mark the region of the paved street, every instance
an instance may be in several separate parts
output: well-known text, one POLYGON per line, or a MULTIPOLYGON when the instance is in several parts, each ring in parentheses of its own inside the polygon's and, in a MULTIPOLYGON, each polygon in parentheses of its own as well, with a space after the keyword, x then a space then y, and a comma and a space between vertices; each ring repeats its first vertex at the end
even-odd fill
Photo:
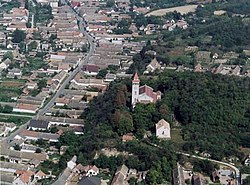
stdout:
MULTIPOLYGON (((178 154, 184 155, 189 157, 196 158, 202 160, 206 160, 219 164, 224 165, 229 167, 233 170, 234 170, 237 183, 237 185, 240 185, 241 183, 240 170, 236 167, 233 165, 229 163, 224 162, 212 159, 199 156, 186 153, 182 152, 175 152, 178 154)), ((155 147, 163 149, 162 148, 162 147, 150 142, 146 142, 150 145, 155 147)))
MULTIPOLYGON (((56 93, 52 95, 52 97, 48 103, 42 108, 39 110, 35 117, 38 117, 44 114, 53 106, 55 101, 63 91, 64 90, 66 86, 75 76, 81 69, 83 65, 89 62, 90 57, 94 54, 96 45, 92 36, 87 33, 84 28, 84 24, 85 24, 82 18, 80 17, 74 12, 78 21, 79 21, 79 26, 81 33, 85 34, 84 35, 87 39, 89 43, 89 51, 85 59, 81 61, 80 62, 78 66, 73 70, 75 71, 70 72, 68 77, 64 81, 59 88, 56 93)), ((7 143, 15 137, 22 129, 26 128, 28 123, 26 123, 21 126, 17 130, 7 137, 3 139, 2 138, 2 142, 7 142, 7 143)))
POLYGON ((235 172, 235 176, 237 181, 237 185, 240 185, 241 184, 240 171, 237 167, 234 166, 229 163, 224 162, 216 160, 215 160, 208 158, 203 157, 190 154, 181 152, 176 152, 176 153, 184 155, 190 157, 199 159, 204 160, 206 160, 216 163, 227 166, 234 170, 235 172))

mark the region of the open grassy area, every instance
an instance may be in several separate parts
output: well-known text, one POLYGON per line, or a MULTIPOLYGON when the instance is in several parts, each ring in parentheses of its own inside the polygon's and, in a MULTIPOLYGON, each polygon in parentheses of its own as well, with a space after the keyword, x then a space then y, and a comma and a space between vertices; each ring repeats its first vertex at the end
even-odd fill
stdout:
POLYGON ((181 150, 182 146, 185 142, 182 137, 181 133, 181 129, 172 129, 171 132, 171 140, 175 143, 176 147, 181 150))
POLYGON ((25 83, 25 81, 24 80, 8 79, 7 79, 0 82, 0 92, 1 90, 0 97, 0 101, 5 102, 12 102, 11 97, 18 97, 21 93, 22 87, 25 83))
POLYGON ((20 5, 20 4, 17 0, 13 0, 11 1, 7 3, 8 2, 4 3, 4 1, 0 7, 0 12, 7 12, 11 10, 11 9, 15 7, 19 7, 20 5))
POLYGON ((182 14, 186 14, 190 12, 195 12, 196 9, 198 5, 187 5, 185 6, 181 6, 169 8, 156 10, 148 13, 148 14, 145 15, 148 16, 163 16, 167 13, 176 11, 182 14))
POLYGON ((10 87, 14 88, 21 87, 25 84, 25 80, 21 80, 11 79, 7 79, 3 81, 0 83, 0 85, 6 87, 10 87))
POLYGON ((31 118, 23 117, 6 116, 1 115, 0 118, 0 122, 12 122, 16 124, 18 126, 19 126, 29 121, 31 118))
POLYGON ((250 148, 240 148, 240 151, 244 153, 245 155, 249 155, 250 153, 250 148))

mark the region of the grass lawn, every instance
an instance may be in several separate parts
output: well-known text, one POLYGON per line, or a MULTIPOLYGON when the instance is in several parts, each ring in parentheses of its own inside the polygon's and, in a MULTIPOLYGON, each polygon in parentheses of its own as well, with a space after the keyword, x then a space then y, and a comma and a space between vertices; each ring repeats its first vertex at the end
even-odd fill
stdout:
POLYGON ((111 175, 107 173, 108 174, 104 173, 100 173, 99 175, 98 173, 98 177, 99 177, 104 180, 108 180, 111 181, 111 177, 113 177, 111 175))
POLYGON ((0 122, 12 122, 16 124, 18 126, 19 126, 25 123, 31 119, 32 118, 22 117, 7 116, 5 116, 1 115, 0 120, 0 122))
POLYGON ((0 82, 0 92, 1 90, 0 97, 0 101, 5 102, 12 102, 11 97, 17 97, 21 94, 22 86, 23 86, 25 82, 24 80, 9 79, 5 79, 0 82))
POLYGON ((0 84, 2 86, 15 88, 16 87, 21 87, 25 84, 25 80, 21 79, 4 79, 0 84))
POLYGON ((47 66, 47 62, 43 61, 41 58, 37 58, 27 57, 27 61, 30 63, 24 67, 26 68, 23 69, 23 72, 25 75, 30 74, 30 71, 35 70, 37 70, 46 66, 47 66))
POLYGON ((185 142, 182 137, 181 133, 181 129, 172 129, 171 132, 171 139, 176 146, 180 151, 182 148, 182 146, 185 142))
POLYGON ((240 148, 240 151, 244 153, 245 155, 249 155, 250 153, 250 148, 240 148))

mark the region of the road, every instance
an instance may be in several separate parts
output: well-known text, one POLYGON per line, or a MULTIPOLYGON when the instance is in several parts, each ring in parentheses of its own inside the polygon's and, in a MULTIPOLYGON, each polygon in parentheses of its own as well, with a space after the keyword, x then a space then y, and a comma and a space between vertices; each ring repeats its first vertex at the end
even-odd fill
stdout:
POLYGON ((229 167, 235 171, 235 176, 237 181, 237 185, 240 185, 241 184, 240 171, 237 167, 234 166, 229 163, 224 162, 208 158, 203 157, 190 154, 181 152, 176 152, 176 153, 190 157, 195 158, 202 160, 206 160, 219 164, 224 165, 229 167))
MULTIPOLYGON (((78 65, 73 71, 69 73, 68 77, 63 81, 59 88, 52 96, 52 97, 48 103, 42 108, 41 108, 33 118, 37 118, 42 115, 46 113, 54 104, 55 101, 63 91, 65 89, 66 85, 70 83, 70 82, 82 68, 84 64, 88 63, 91 56, 94 54, 96 45, 95 42, 94 38, 87 32, 85 31, 84 26, 85 24, 83 18, 78 15, 75 11, 73 11, 73 8, 71 7, 72 8, 72 12, 74 12, 78 21, 79 21, 79 26, 80 32, 84 34, 89 43, 89 51, 87 55, 84 60, 81 60, 78 65)), ((23 129, 27 127, 28 123, 28 122, 20 126, 17 130, 7 137, 2 139, 2 142, 7 141, 7 143, 11 140, 23 129)), ((61 1, 65 3, 65 2, 66 1, 62 0, 61 1)))
MULTIPOLYGON (((52 98, 50 102, 42 109, 38 112, 38 115, 42 115, 43 114, 53 105, 55 100, 61 93, 65 88, 65 87, 74 77, 81 69, 83 65, 89 62, 90 57, 94 54, 96 45, 94 40, 91 35, 88 34, 88 32, 86 32, 84 28, 85 24, 82 17, 79 16, 73 9, 73 7, 68 4, 72 9, 73 13, 74 12, 79 23, 80 32, 84 34, 88 41, 90 46, 89 52, 86 57, 84 61, 81 61, 77 68, 76 68, 64 82, 61 86, 57 92, 52 98)), ((71 172, 67 167, 58 178, 52 185, 61 185, 66 184, 71 174, 71 172)), ((63 4, 67 4, 65 0, 61 0, 61 1, 63 4)))
MULTIPOLYGON (((240 170, 236 167, 233 165, 229 163, 224 162, 212 159, 199 156, 186 153, 182 152, 178 152, 176 151, 175 153, 183 155, 190 157, 195 158, 202 160, 206 160, 219 164, 227 166, 234 170, 237 183, 237 185, 241 185, 241 179, 240 170)), ((148 141, 146 143, 154 147, 156 147, 161 149, 164 148, 156 144, 152 143, 148 141)))

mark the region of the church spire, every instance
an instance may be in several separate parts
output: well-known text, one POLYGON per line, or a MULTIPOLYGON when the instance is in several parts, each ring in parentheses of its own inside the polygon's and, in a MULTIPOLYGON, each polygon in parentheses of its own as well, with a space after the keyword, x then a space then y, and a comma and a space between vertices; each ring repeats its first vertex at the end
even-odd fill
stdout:
POLYGON ((138 76, 137 72, 136 72, 133 79, 133 82, 140 82, 140 80, 138 76))

